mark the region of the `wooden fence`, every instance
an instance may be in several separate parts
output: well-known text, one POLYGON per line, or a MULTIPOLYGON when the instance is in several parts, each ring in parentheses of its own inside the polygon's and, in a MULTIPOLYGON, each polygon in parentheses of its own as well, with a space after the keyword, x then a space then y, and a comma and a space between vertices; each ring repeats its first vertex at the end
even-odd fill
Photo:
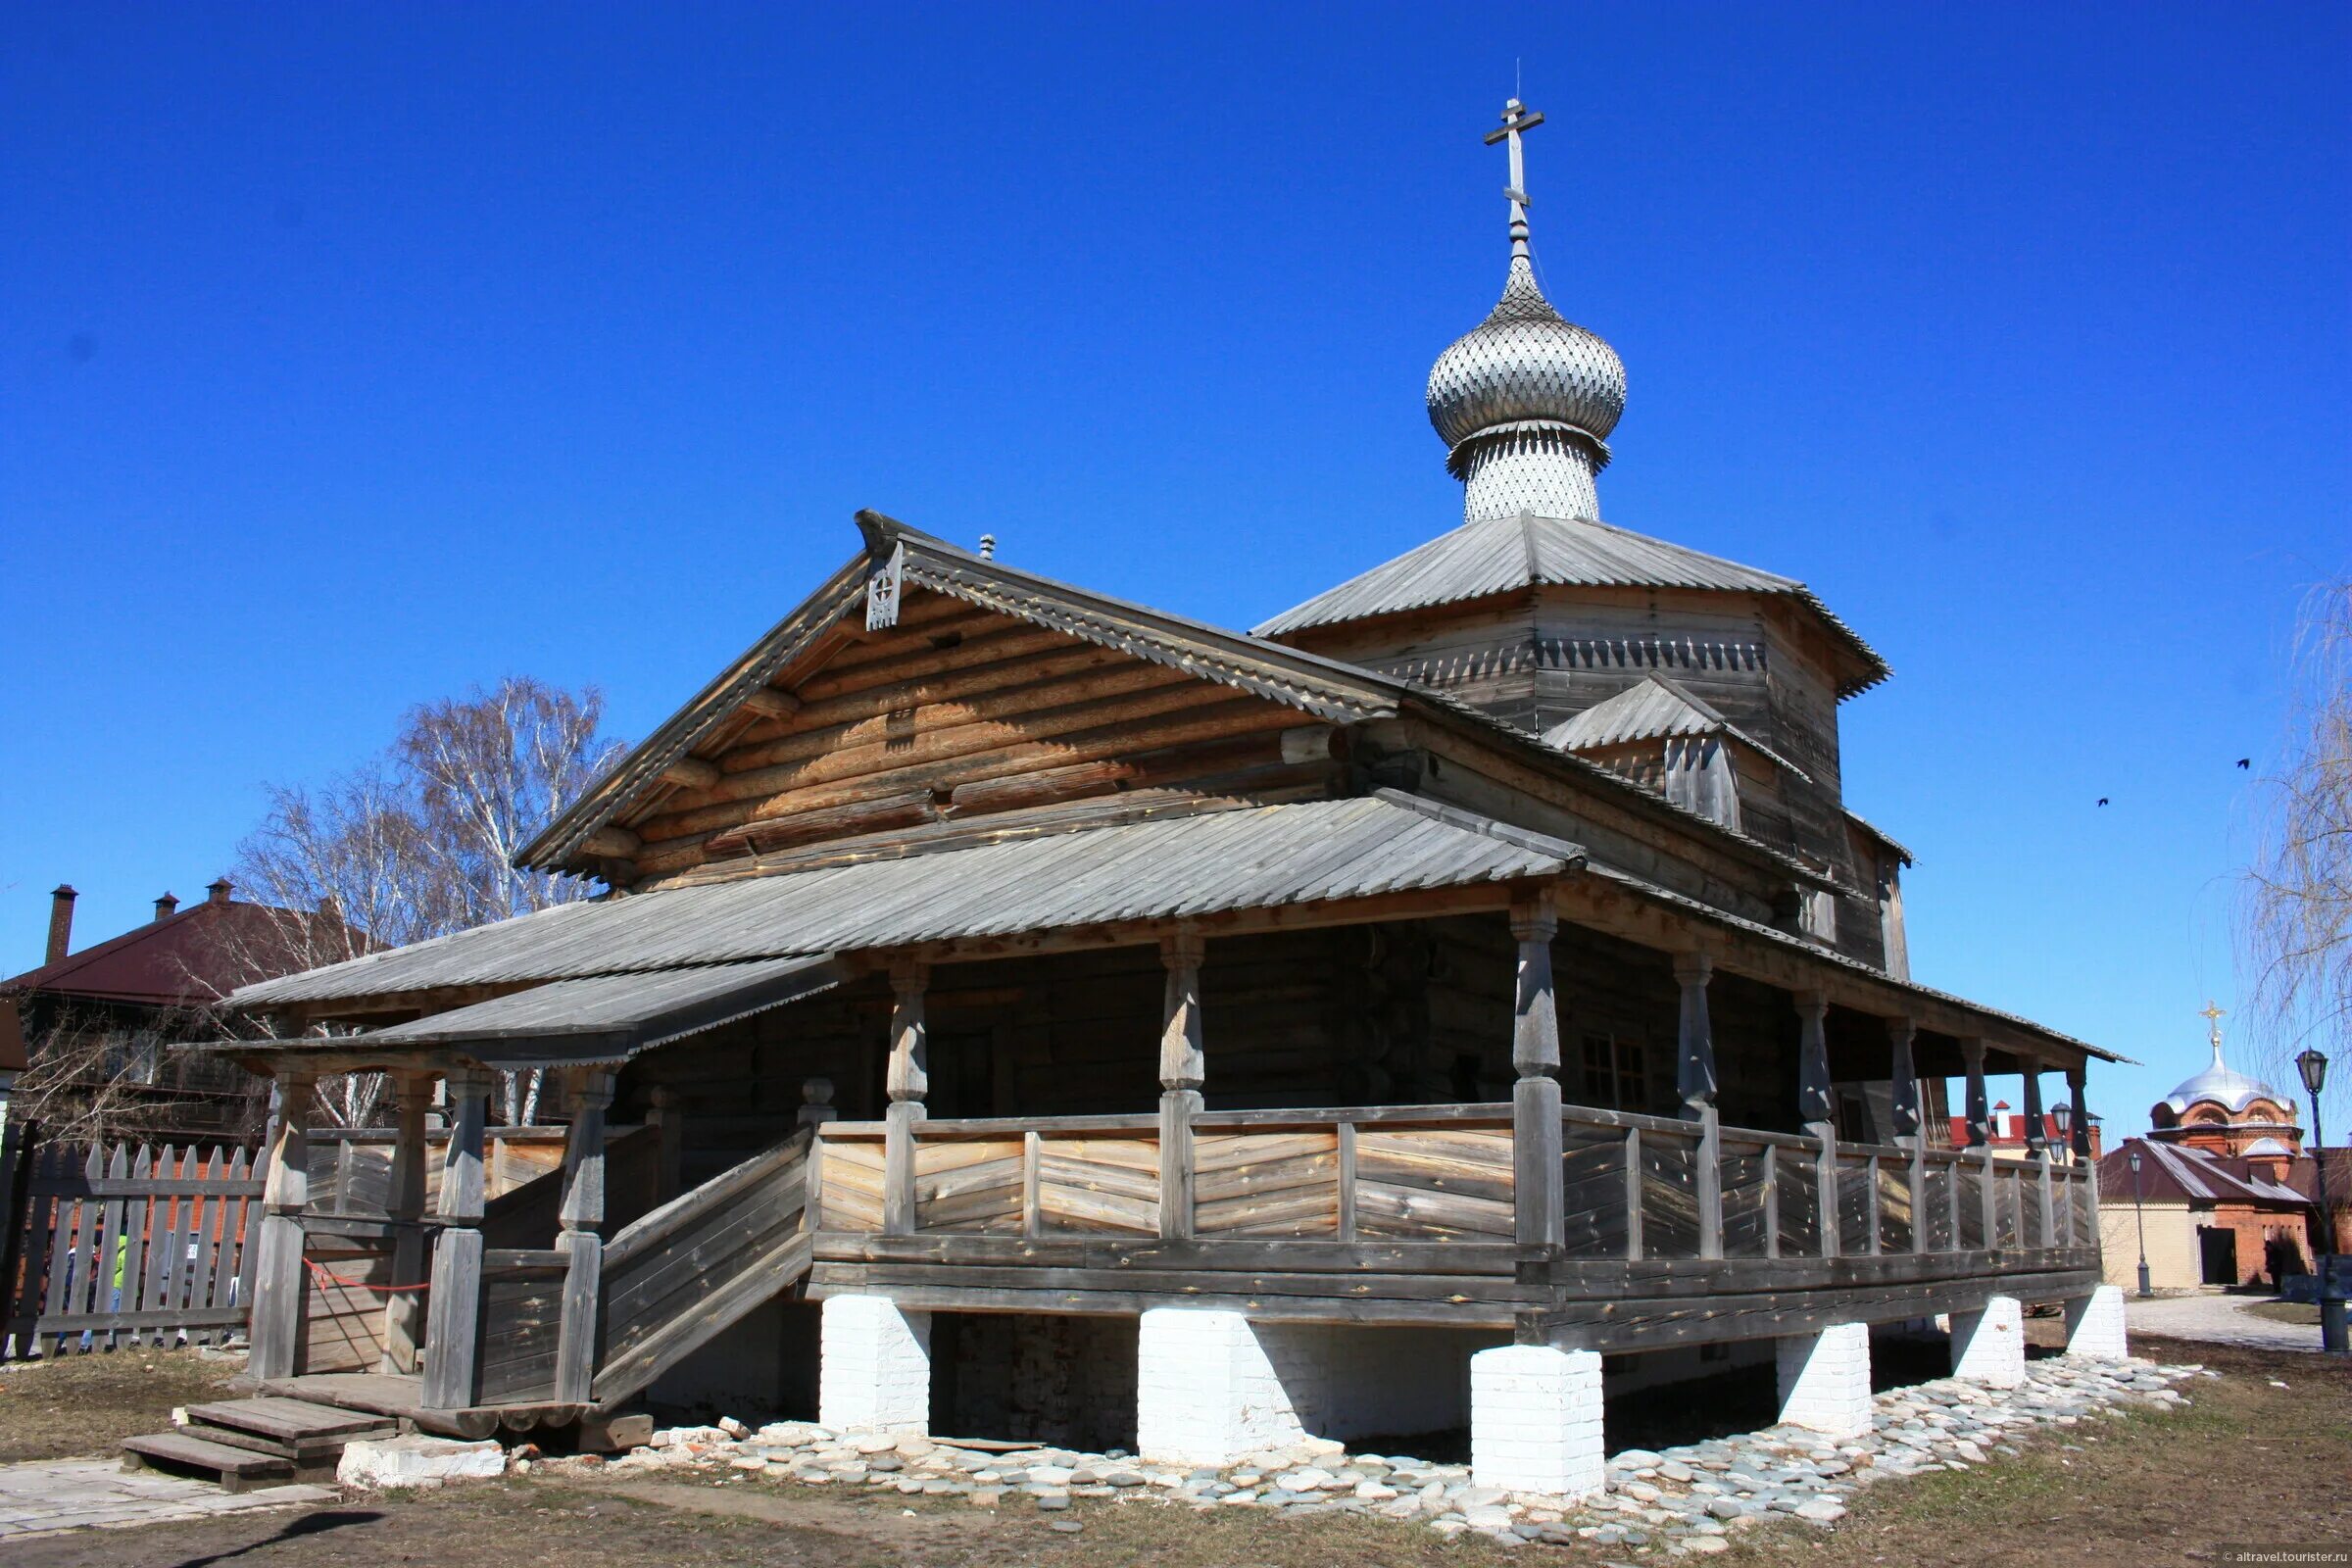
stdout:
POLYGON ((31 1124, 11 1124, 0 1141, 0 1215, 8 1221, 0 1243, 0 1360, 133 1346, 223 1342, 243 1326, 248 1286, 247 1225, 257 1215, 262 1185, 248 1151, 119 1145, 90 1148, 40 1144, 31 1124))

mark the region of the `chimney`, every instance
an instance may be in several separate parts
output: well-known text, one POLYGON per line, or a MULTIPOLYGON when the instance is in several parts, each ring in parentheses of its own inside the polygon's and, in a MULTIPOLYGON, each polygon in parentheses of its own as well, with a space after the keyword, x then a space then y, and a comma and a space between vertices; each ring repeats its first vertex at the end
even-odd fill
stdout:
POLYGON ((176 912, 178 902, 173 894, 168 892, 155 900, 155 919, 160 922, 176 912))
POLYGON ((74 906, 78 893, 69 884, 61 884, 54 892, 44 963, 55 963, 69 955, 74 906))
POLYGON ((223 906, 229 904, 233 885, 226 877, 220 877, 207 885, 208 901, 211 905, 223 906))

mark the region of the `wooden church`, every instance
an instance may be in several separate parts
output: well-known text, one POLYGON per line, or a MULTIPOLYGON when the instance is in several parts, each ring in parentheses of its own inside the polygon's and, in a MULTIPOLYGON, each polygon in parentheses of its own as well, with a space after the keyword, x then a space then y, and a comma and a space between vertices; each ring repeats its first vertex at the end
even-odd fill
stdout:
POLYGON ((255 1307, 252 1375, 272 1391, 461 1433, 569 1426, 610 1439, 630 1411, 725 1396, 737 1414, 813 1417, 830 1426, 1090 1442, 1206 1463, 1298 1432, 1336 1438, 1466 1428, 1483 1481, 1568 1495, 1598 1483, 1603 1393, 1763 1357, 1804 1420, 1866 1424, 1870 1328, 1950 1313, 1955 1365, 1998 1381, 2019 1354, 2019 1303, 2066 1302, 2079 1350, 2121 1354, 2120 1303, 2102 1280, 2082 1097, 2091 1045, 1913 981, 1902 927, 1902 849, 1843 804, 1838 709, 1888 676, 1885 661, 1802 583, 1604 523, 1595 487, 1625 397, 1617 354, 1546 302, 1532 268, 1512 103, 1509 271, 1494 313, 1438 359, 1427 403, 1466 500, 1460 525, 1244 633, 1101 595, 865 512, 850 558, 524 851, 526 864, 601 878, 610 896, 251 987, 234 1000, 276 1027, 238 1057, 283 1087, 255 1307), (311 1213, 302 1108, 318 1074, 389 1072, 399 1118, 381 1214, 311 1213), (563 1170, 486 1205, 480 1166, 486 1095, 497 1071, 554 1068, 570 1133, 563 1170), (2077 1146, 1995 1162, 1985 1142, 1986 1074, 2010 1074, 2036 1129, 2045 1073, 2063 1074, 2077 1146), (1928 1136, 1922 1080, 1966 1079, 1972 1148, 1928 1136), (449 1126, 428 1209, 426 1118, 437 1090, 449 1126))

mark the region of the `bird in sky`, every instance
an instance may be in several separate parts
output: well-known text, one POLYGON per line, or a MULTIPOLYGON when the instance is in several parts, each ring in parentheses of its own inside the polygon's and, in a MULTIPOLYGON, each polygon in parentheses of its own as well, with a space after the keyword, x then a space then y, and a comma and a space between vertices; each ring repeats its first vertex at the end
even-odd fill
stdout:
POLYGON ((2102 797, 2096 803, 2097 807, 2102 808, 2107 807, 2110 803, 2108 798, 2102 797))
POLYGON ((2241 770, 2245 770, 2250 768, 2250 758, 2239 758, 2236 762, 2236 767, 2241 770))

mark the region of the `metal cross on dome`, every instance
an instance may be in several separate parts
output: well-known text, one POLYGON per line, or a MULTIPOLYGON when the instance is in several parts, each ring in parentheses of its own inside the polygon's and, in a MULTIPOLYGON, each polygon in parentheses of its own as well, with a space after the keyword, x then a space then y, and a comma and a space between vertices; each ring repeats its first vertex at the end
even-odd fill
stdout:
POLYGON ((2220 1008, 2214 1001, 2209 999, 2207 1007, 2198 1014, 2207 1018, 2209 1022, 2211 1040, 2218 1045, 2220 1040, 2219 1019, 2226 1015, 2226 1010, 2220 1008))
POLYGON ((1508 141, 1509 182, 1504 191, 1511 204, 1512 237, 1515 245, 1525 241, 1527 222, 1526 208, 1531 204, 1525 190, 1521 134, 1544 122, 1545 117, 1540 112, 1529 111, 1517 97, 1506 101, 1501 127, 1486 134, 1483 141, 1490 146, 1508 141))

